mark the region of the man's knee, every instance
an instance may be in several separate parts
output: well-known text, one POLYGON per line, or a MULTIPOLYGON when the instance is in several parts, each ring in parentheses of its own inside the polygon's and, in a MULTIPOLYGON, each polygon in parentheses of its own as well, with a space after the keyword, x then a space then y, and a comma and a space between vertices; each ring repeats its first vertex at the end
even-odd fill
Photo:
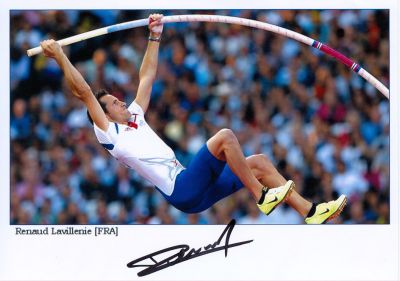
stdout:
POLYGON ((272 173, 275 168, 272 163, 268 158, 266 155, 262 154, 256 154, 258 155, 254 155, 247 157, 247 160, 251 168, 255 169, 263 173, 264 174, 268 174, 272 173))
POLYGON ((234 134, 231 129, 222 129, 216 133, 213 137, 208 140, 207 145, 208 148, 211 153, 212 154, 217 158, 221 160, 226 161, 225 154, 224 156, 224 151, 228 148, 232 147, 236 143, 238 146, 238 142, 235 135, 234 134))
POLYGON ((224 147, 228 147, 233 145, 238 144, 237 138, 236 137, 232 130, 228 129, 222 129, 215 135, 219 138, 221 142, 224 147))

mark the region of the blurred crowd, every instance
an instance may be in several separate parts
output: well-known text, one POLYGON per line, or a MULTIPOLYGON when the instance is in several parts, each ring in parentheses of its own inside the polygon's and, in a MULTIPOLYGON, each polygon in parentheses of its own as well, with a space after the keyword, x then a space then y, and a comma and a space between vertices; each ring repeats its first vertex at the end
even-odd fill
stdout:
MULTIPOLYGON (((295 181, 297 191, 312 202, 330 201, 343 193, 349 197, 349 203, 336 223, 358 224, 369 223, 389 223, 389 101, 363 79, 335 60, 310 47, 279 35, 242 26, 211 23, 172 23, 165 26, 161 41, 157 79, 154 84, 151 105, 146 115, 147 122, 172 148, 183 165, 187 165, 205 141, 221 128, 231 128, 237 136, 246 156, 261 153, 267 155, 285 177, 295 181)), ((224 224, 234 218, 242 224, 300 224, 304 220, 287 205, 280 206, 268 217, 260 213, 248 192, 242 190, 216 204, 200 214, 184 214, 168 204, 152 185, 114 160, 104 148, 98 144, 82 103, 73 97, 64 84, 62 73, 54 61, 41 55, 30 58, 25 55, 26 49, 38 46, 40 41, 49 38, 60 39, 116 23, 148 17, 150 11, 87 10, 31 11, 11 11, 10 29, 11 140, 11 224, 224 224)), ((167 15, 193 13, 227 15, 264 21, 290 29, 325 43, 356 61, 385 85, 389 86, 389 12, 381 10, 325 10, 315 11, 259 10, 197 11, 160 11, 167 15)), ((65 47, 64 50, 94 91, 104 87, 129 104, 134 99, 138 83, 138 73, 147 43, 148 29, 143 27, 101 36, 65 47)))

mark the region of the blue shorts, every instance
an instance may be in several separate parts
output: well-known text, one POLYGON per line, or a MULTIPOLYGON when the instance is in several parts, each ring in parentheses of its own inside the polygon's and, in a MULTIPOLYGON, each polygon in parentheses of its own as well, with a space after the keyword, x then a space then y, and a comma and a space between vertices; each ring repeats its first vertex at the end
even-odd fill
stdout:
POLYGON ((232 194, 242 188, 243 184, 235 174, 231 170, 225 161, 221 161, 212 155, 205 144, 195 156, 187 168, 178 175, 175 182, 173 193, 169 196, 161 192, 168 202, 180 210, 187 213, 197 213, 206 210, 216 202, 232 194))

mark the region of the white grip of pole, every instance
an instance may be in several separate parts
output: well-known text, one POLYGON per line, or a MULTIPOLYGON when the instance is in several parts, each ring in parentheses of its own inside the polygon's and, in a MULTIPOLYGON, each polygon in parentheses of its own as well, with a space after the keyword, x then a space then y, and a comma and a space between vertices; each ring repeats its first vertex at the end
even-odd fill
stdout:
MULTIPOLYGON (((72 44, 81 41, 108 33, 106 26, 105 28, 102 28, 87 32, 70 37, 60 40, 56 41, 60 46, 64 46, 72 44)), ((27 50, 27 55, 30 57, 39 54, 43 52, 43 50, 41 46, 40 46, 27 50)))

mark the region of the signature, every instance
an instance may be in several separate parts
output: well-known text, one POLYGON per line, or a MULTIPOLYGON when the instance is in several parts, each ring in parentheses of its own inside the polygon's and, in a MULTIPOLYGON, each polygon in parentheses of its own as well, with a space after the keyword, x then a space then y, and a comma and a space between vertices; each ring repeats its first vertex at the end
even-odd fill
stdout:
POLYGON ((236 223, 234 218, 226 227, 220 236, 215 242, 204 247, 198 248, 199 249, 191 248, 185 244, 178 245, 166 248, 141 257, 132 261, 127 264, 127 268, 144 267, 146 268, 140 271, 136 274, 140 277, 148 275, 177 264, 194 258, 215 252, 225 250, 225 257, 227 257, 229 247, 230 248, 253 242, 250 240, 229 244, 230 235, 236 223), (165 254, 166 253, 172 254, 164 259, 165 254), (156 256, 164 255, 162 259, 159 257, 157 261, 156 256), (140 262, 147 262, 151 264, 143 264, 140 262), (221 246, 221 243, 225 237, 225 241, 221 246))

